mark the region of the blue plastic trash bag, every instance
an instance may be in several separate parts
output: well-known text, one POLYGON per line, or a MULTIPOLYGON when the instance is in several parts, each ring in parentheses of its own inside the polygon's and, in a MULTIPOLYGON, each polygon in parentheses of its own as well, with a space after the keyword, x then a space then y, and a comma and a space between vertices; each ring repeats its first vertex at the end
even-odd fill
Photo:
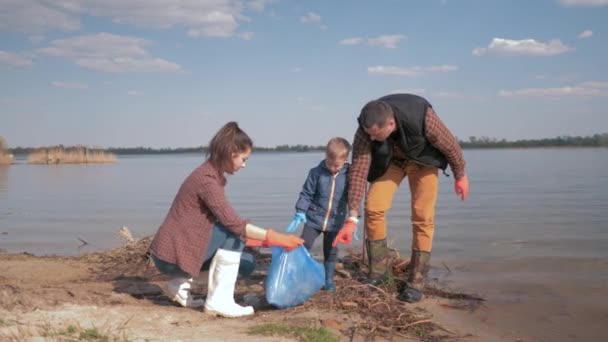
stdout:
POLYGON ((325 277, 323 265, 313 259, 305 247, 303 245, 289 252, 279 247, 272 247, 272 259, 265 285, 266 298, 268 303, 280 309, 288 308, 302 304, 322 287, 325 281, 325 277))

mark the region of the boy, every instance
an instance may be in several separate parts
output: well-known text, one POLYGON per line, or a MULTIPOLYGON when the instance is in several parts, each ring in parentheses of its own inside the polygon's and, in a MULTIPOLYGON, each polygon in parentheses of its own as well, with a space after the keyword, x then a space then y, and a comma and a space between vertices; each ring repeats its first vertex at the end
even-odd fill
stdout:
POLYGON ((326 158, 315 167, 310 170, 295 205, 296 213, 291 223, 287 228, 287 232, 292 232, 296 230, 301 222, 305 224, 301 237, 304 241, 304 245, 309 251, 317 237, 322 233, 324 234, 323 245, 325 276, 326 281, 323 289, 332 292, 336 290, 333 280, 338 253, 334 240, 338 232, 344 223, 347 215, 347 175, 349 166, 346 162, 351 149, 349 142, 343 138, 337 137, 331 139, 326 146, 326 158))

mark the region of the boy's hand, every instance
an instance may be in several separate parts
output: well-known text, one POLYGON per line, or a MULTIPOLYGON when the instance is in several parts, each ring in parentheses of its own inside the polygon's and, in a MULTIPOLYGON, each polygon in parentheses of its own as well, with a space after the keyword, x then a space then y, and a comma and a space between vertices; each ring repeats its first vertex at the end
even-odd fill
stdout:
POLYGON ((346 221, 344 225, 340 230, 337 235, 331 247, 336 247, 338 243, 347 244, 351 244, 352 242, 354 233, 357 227, 358 221, 355 217, 349 217, 346 221))
POLYGON ((296 213, 294 217, 289 225, 286 229, 286 232, 291 233, 297 230, 300 224, 302 223, 306 223, 307 221, 305 213, 301 212, 296 212, 296 213))

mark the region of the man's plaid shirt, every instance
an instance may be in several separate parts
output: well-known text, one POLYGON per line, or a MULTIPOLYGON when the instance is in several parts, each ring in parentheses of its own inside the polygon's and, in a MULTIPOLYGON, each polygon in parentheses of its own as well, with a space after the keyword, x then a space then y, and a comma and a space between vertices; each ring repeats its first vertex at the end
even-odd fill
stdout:
MULTIPOLYGON (((353 140, 353 153, 349 176, 349 184, 348 204, 349 210, 358 212, 367 182, 367 177, 371 162, 371 140, 368 134, 359 126, 353 140)), ((457 140, 451 133, 431 107, 429 107, 426 112, 424 133, 429 142, 443 154, 446 158, 454 175, 455 179, 459 179, 465 175, 465 163, 460 145, 457 140)))

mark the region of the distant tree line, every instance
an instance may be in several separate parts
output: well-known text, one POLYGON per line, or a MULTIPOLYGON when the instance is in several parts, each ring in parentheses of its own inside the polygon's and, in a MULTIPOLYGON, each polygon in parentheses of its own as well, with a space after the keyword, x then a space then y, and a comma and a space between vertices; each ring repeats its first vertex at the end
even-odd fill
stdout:
MULTIPOLYGON (((206 153, 208 149, 206 146, 197 146, 199 147, 181 148, 164 148, 154 149, 147 147, 123 148, 110 148, 106 150, 119 155, 138 154, 169 154, 192 153, 206 153)), ((325 150, 325 146, 299 145, 279 145, 275 147, 258 147, 254 146, 253 152, 298 152, 321 151, 325 150)))
MULTIPOLYGON (((531 139, 510 141, 486 136, 479 137, 473 136, 469 137, 468 141, 458 141, 463 148, 522 148, 545 147, 608 147, 608 133, 603 133, 590 136, 561 136, 553 138, 539 139, 531 139)), ((98 148, 92 147, 91 150, 106 151, 118 155, 165 154, 198 153, 203 153, 207 152, 207 146, 196 146, 198 147, 166 148, 134 147, 102 148, 98 148)), ((253 152, 301 152, 324 151, 326 145, 285 145, 287 144, 274 147, 254 147, 253 152)), ((25 155, 51 147, 38 148, 24 147, 7 148, 6 144, 3 139, 0 139, 0 148, 4 148, 6 152, 18 155, 25 155)), ((72 147, 56 146, 58 147, 68 149, 72 147)))
MULTIPOLYGON (((101 150, 113 153, 117 155, 130 155, 153 154, 179 154, 202 153, 207 153, 207 146, 196 146, 198 147, 164 148, 136 147, 102 148, 89 148, 92 150, 101 150)), ((325 150, 325 146, 301 145, 279 145, 275 147, 254 147, 252 152, 298 152, 321 151, 325 150)), ((63 149, 69 149, 72 147, 64 147, 63 145, 53 146, 39 148, 25 147, 16 147, 9 150, 16 155, 25 155, 42 150, 57 147, 63 149)))
POLYGON ((608 133, 603 133, 590 136, 561 136, 553 138, 520 140, 512 141, 508 141, 504 139, 499 140, 497 139, 484 136, 480 137, 471 136, 467 142, 460 141, 460 143, 463 148, 514 148, 537 147, 608 147, 608 133))

